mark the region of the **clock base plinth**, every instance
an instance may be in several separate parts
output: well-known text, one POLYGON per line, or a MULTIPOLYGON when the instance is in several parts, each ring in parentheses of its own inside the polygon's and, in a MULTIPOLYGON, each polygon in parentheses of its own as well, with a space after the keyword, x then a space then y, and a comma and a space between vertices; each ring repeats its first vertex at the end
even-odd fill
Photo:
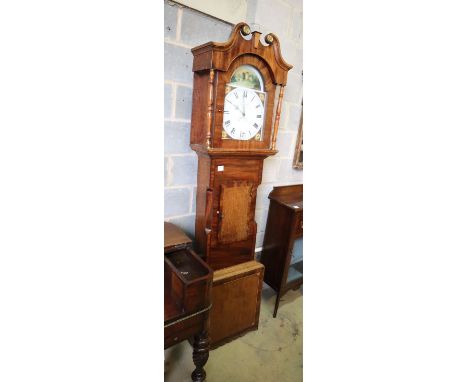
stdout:
POLYGON ((262 288, 263 283, 264 265, 255 261, 245 263, 214 272, 213 276, 212 303, 212 308, 210 314, 210 348, 214 349, 239 337, 248 332, 258 328, 262 288))

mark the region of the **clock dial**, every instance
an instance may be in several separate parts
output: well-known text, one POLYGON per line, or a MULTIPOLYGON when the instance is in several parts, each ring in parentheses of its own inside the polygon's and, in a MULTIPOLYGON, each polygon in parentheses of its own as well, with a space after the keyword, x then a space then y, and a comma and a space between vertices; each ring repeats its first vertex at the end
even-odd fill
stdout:
POLYGON ((264 101, 265 97, 264 93, 241 87, 232 87, 225 97, 223 124, 223 128, 229 138, 240 140, 249 140, 253 138, 261 139, 261 130, 263 126, 264 116, 264 101))

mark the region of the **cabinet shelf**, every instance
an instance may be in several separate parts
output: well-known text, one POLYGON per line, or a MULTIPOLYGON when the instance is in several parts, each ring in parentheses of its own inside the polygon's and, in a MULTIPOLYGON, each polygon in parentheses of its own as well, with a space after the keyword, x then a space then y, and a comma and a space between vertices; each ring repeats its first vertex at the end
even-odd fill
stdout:
POLYGON ((289 284, 291 282, 301 279, 303 276, 303 262, 302 260, 290 265, 288 269, 287 283, 289 284))
POLYGON ((303 239, 302 237, 295 239, 293 246, 291 257, 290 265, 302 262, 303 258, 303 239))

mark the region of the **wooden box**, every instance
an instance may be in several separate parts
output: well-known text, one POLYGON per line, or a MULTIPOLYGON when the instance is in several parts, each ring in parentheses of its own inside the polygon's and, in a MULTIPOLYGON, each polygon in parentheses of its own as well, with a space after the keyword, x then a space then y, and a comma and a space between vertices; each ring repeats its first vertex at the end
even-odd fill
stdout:
POLYGON ((212 301, 212 307, 210 317, 210 326, 211 348, 214 348, 232 340, 250 331, 258 328, 264 268, 262 264, 255 261, 251 261, 220 270, 214 272, 213 278, 212 301))
POLYGON ((168 322, 205 308, 209 306, 212 280, 212 271, 193 251, 189 246, 191 242, 189 238, 175 226, 169 223, 165 223, 165 243, 164 266, 164 321, 168 322))
POLYGON ((164 261, 165 293, 165 300, 168 299, 170 303, 165 302, 165 306, 172 306, 165 314, 172 315, 185 314, 202 309, 209 305, 209 296, 211 284, 211 272, 195 253, 189 247, 181 250, 165 255, 164 261))

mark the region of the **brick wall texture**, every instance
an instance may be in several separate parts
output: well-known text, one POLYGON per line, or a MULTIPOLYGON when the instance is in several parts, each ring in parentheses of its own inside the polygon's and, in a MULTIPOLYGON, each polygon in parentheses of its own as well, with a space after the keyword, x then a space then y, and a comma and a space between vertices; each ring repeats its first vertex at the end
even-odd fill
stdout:
MULTIPOLYGON (((167 0, 164 4, 164 68, 165 72, 164 101, 165 195, 165 220, 175 223, 193 238, 194 234, 197 163, 197 155, 190 149, 189 138, 193 81, 191 48, 209 41, 226 41, 234 25, 167 0)), ((253 29, 264 33, 273 32, 278 36, 281 44, 282 54, 286 61, 295 67, 288 73, 288 83, 285 89, 282 116, 277 141, 279 153, 264 160, 263 181, 257 191, 256 220, 258 229, 256 248, 262 246, 269 204, 268 194, 274 186, 302 183, 302 171, 292 168, 294 152, 302 107, 302 0, 249 0, 247 22, 253 29)))

